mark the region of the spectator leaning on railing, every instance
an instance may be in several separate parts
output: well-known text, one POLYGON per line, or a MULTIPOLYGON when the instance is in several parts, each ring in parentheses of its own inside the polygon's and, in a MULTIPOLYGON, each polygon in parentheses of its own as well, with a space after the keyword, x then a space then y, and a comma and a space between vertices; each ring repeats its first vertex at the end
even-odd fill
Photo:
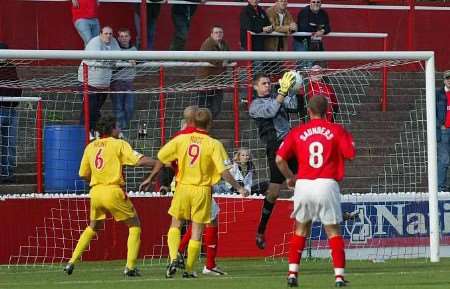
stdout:
MULTIPOLYGON (((274 32, 284 33, 288 34, 297 31, 297 25, 294 19, 291 14, 287 9, 288 1, 286 0, 278 0, 275 4, 266 11, 268 17, 273 27, 274 32)), ((270 36, 265 39, 265 50, 270 51, 284 51, 288 50, 288 44, 289 38, 285 36, 270 36)))
MULTIPOLYGON (((241 10, 240 19, 240 44, 242 50, 247 50, 247 30, 255 33, 260 33, 264 32, 269 33, 273 32, 273 27, 266 13, 262 7, 258 5, 259 0, 248 0, 248 5, 241 10)), ((266 36, 258 36, 254 35, 252 38, 252 51, 264 51, 264 43, 266 36)))
MULTIPOLYGON (((1 97, 14 97, 21 96, 22 92, 22 89, 12 88, 0 87, 0 123, 1 145, 1 150, 0 183, 4 184, 16 182, 14 172, 16 165, 16 149, 17 127, 17 114, 16 107, 19 102, 9 101, 1 101, 1 97)), ((7 60, 0 59, 0 80, 13 81, 18 79, 15 65, 7 64, 7 60)), ((9 47, 5 44, 0 42, 0 49, 6 49, 9 47)))
MULTIPOLYGON (((80 82, 81 90, 83 90, 83 83, 84 79, 83 74, 83 65, 85 62, 88 66, 88 79, 89 101, 89 105, 90 127, 91 131, 95 128, 97 120, 99 119, 101 115, 100 111, 107 97, 106 91, 109 89, 111 81, 113 68, 114 63, 107 60, 103 61, 95 60, 83 60, 79 66, 78 75, 78 79, 80 82)), ((91 39, 85 49, 88 51, 106 51, 121 50, 117 41, 113 36, 113 31, 111 27, 106 26, 102 28, 100 35, 91 39)), ((80 117, 80 123, 84 125, 84 114, 82 109, 80 117)))
POLYGON ((100 33, 100 26, 98 16, 98 8, 99 4, 98 0, 72 0, 72 18, 74 25, 76 29, 83 41, 85 47, 91 39, 96 36, 100 33))
MULTIPOLYGON (((201 92, 199 99, 199 106, 201 106, 209 108, 211 112, 214 120, 215 120, 221 111, 221 109, 223 98, 223 89, 211 89, 201 92)), ((224 40, 224 32, 221 26, 216 25, 212 27, 210 36, 202 43, 200 50, 203 51, 229 51, 229 46, 224 40)), ((222 73, 226 70, 226 66, 228 63, 228 61, 217 61, 213 62, 209 62, 214 66, 210 67, 206 67, 202 68, 201 72, 201 76, 205 78, 209 77, 213 77, 222 73)))
MULTIPOLYGON (((321 0, 311 0, 309 5, 303 8, 299 13, 297 17, 298 31, 303 32, 311 32, 313 36, 300 36, 294 37, 294 51, 323 51, 324 49, 322 40, 322 36, 328 34, 331 30, 328 14, 325 10, 321 8, 321 0)), ((305 62, 303 66, 310 67, 313 65, 311 62, 305 62)))

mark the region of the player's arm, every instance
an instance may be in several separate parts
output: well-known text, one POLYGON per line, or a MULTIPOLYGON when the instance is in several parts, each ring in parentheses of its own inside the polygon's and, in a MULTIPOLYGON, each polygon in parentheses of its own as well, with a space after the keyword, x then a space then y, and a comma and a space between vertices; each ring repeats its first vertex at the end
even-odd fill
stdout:
POLYGON ((91 170, 89 162, 89 159, 85 149, 80 165, 79 174, 80 178, 81 178, 90 183, 91 177, 91 170))
POLYGON ((340 149, 342 154, 345 159, 350 160, 355 160, 356 150, 353 138, 351 134, 344 129, 343 128, 343 133, 342 133, 339 141, 340 145, 340 149))
POLYGON ((142 156, 136 164, 136 166, 145 167, 153 167, 155 164, 156 162, 157 161, 151 158, 146 156, 142 156))
POLYGON ((294 174, 290 169, 287 161, 282 158, 281 156, 277 155, 276 158, 276 164, 280 171, 286 179, 287 180, 287 184, 289 188, 293 188, 295 185, 295 180, 296 178, 294 174))
POLYGON ((249 191, 245 188, 240 185, 234 178, 229 171, 230 170, 225 169, 221 174, 222 178, 227 182, 237 191, 243 196, 245 197, 249 195, 249 191))
POLYGON ((139 191, 147 191, 150 186, 164 165, 161 161, 157 160, 155 161, 154 162, 153 168, 152 170, 148 177, 141 183, 139 187, 139 191))
POLYGON ((290 159, 293 155, 293 151, 295 146, 295 134, 291 131, 286 137, 285 139, 278 149, 275 161, 280 171, 287 180, 288 187, 293 187, 295 184, 295 179, 296 179, 294 174, 289 167, 288 163, 286 160, 290 159))

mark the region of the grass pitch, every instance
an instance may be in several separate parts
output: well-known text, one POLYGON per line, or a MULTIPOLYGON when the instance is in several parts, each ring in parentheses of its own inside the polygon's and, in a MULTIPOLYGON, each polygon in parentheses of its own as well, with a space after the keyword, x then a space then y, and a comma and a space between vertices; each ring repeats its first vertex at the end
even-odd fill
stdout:
MULTIPOLYGON (((140 266, 142 277, 132 278, 123 276, 122 272, 125 261, 101 262, 83 262, 76 265, 73 275, 68 276, 63 273, 62 266, 28 267, 0 267, 0 288, 11 289, 19 288, 48 289, 66 289, 70 288, 79 289, 87 288, 106 289, 124 288, 143 289, 175 288, 198 289, 232 289, 237 288, 254 289, 286 288, 287 265, 285 262, 267 263, 260 259, 253 260, 243 259, 235 260, 225 259, 219 261, 220 266, 230 274, 220 277, 200 275, 199 279, 183 279, 179 271, 173 279, 164 278, 165 265, 148 265, 140 266)), ((431 263, 423 259, 410 260, 403 260, 387 261, 383 263, 374 263, 367 261, 349 261, 347 268, 347 279, 351 282, 348 287, 353 289, 392 288, 419 289, 438 288, 450 288, 450 259, 441 259, 441 263, 431 263)), ((334 288, 334 280, 330 261, 316 261, 302 262, 299 284, 299 288, 334 288)))

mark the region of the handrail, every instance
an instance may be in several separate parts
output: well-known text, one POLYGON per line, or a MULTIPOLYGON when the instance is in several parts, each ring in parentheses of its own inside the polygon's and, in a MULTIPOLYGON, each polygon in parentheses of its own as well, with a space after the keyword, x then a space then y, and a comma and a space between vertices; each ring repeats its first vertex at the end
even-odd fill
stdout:
MULTIPOLYGON (((331 32, 329 33, 321 36, 324 37, 337 37, 342 38, 340 37, 359 38, 386 38, 389 36, 388 33, 370 33, 350 32, 331 32)), ((310 32, 302 32, 288 33, 290 34, 278 32, 266 33, 264 32, 260 33, 256 33, 249 31, 250 34, 255 35, 279 36, 310 36, 313 34, 310 32)))

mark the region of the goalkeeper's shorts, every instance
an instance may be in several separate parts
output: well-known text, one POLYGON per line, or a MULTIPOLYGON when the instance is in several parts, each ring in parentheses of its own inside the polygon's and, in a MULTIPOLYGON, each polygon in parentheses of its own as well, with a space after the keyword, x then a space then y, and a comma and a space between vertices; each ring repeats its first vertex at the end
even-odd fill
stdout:
POLYGON ((196 223, 205 224, 210 222, 211 218, 211 205, 212 199, 210 186, 200 186, 177 184, 174 196, 171 203, 168 213, 172 216, 179 220, 190 220, 196 223))
POLYGON ((106 213, 109 212, 113 216, 116 221, 123 221, 135 217, 137 214, 134 207, 132 203, 125 193, 122 188, 116 185, 97 185, 90 189, 90 207, 90 220, 104 220, 106 217, 106 213))
POLYGON ((291 218, 295 218, 298 222, 303 223, 319 220, 325 225, 330 225, 342 223, 342 215, 340 189, 338 184, 334 179, 320 178, 315 180, 299 179, 296 182, 293 200, 294 200, 294 209, 291 215, 291 218))

